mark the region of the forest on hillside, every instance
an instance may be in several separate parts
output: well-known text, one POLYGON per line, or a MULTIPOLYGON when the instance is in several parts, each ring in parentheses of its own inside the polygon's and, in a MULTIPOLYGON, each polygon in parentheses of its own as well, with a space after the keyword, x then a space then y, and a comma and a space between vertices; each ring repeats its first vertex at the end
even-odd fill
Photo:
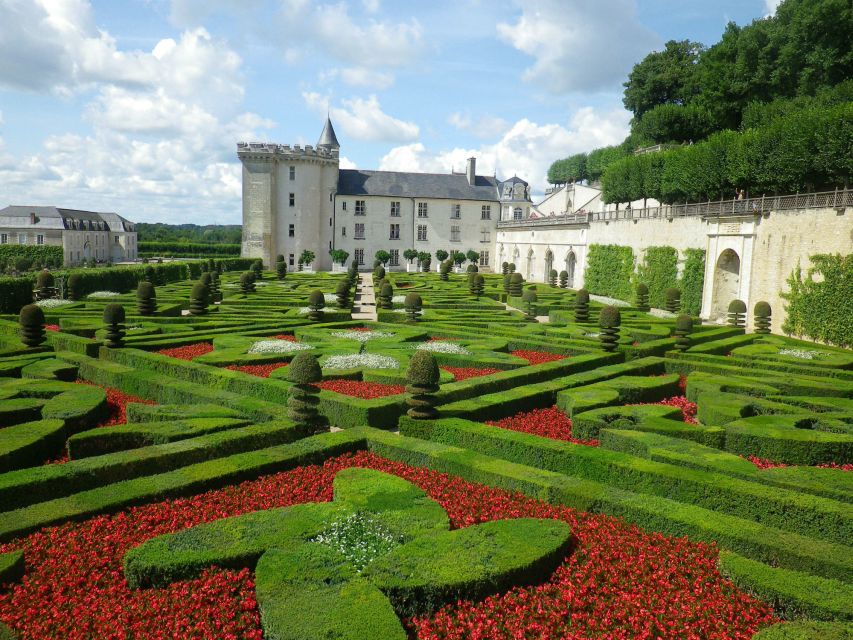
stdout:
POLYGON ((180 224, 176 225, 161 223, 137 223, 136 228, 138 235, 138 242, 198 243, 215 244, 239 244, 241 240, 241 225, 210 225, 180 224))

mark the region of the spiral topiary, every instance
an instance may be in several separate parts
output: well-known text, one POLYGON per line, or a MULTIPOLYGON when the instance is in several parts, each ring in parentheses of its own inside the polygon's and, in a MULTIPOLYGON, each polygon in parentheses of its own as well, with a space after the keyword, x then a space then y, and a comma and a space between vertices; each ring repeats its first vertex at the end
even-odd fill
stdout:
POLYGON ((43 270, 38 273, 36 281, 36 298, 40 300, 53 297, 56 293, 54 276, 47 270, 43 270))
POLYGON ((585 323, 589 321, 589 292, 584 288, 577 290, 575 298, 574 318, 576 323, 585 323))
POLYGON ((409 322, 418 322, 422 310, 422 300, 421 296, 413 292, 411 292, 406 295, 404 302, 404 306, 409 322))
POLYGON ((470 294, 477 299, 484 294, 485 287, 485 280, 483 275, 478 273, 472 273, 473 277, 470 284, 469 288, 470 294))
POLYGON ((406 390, 409 394, 406 401, 408 406, 407 415, 414 419, 434 419, 438 417, 438 412, 436 408, 437 400, 434 394, 439 390, 440 371, 436 359, 431 352, 423 350, 417 350, 410 360, 406 374, 407 384, 406 390))
POLYGON ((75 301, 80 300, 83 296, 83 283, 82 278, 78 273, 73 273, 67 278, 66 285, 67 290, 66 292, 68 299, 75 301))
POLYGON ((746 316, 747 308, 745 303, 738 299, 736 299, 731 301, 728 307, 728 316, 727 325, 734 327, 741 328, 745 327, 746 316))
POLYGON ((516 271, 516 267, 515 263, 509 263, 508 268, 508 272, 511 274, 515 272, 516 271))
POLYGON ((19 315, 19 319, 21 342, 28 347, 36 347, 43 343, 46 339, 45 328, 45 318, 43 310, 38 306, 34 304, 28 304, 21 308, 19 315))
POLYGON ((211 284, 212 280, 212 276, 210 272, 204 271, 199 278, 199 282, 205 285, 210 289, 211 284))
POLYGON ((246 272, 241 274, 240 281, 240 287, 241 293, 245 294, 249 294, 255 292, 255 283, 254 274, 251 272, 246 272))
POLYGON ((669 288, 665 290, 665 309, 672 313, 676 313, 679 311, 681 304, 681 291, 676 288, 669 288))
POLYGON ((386 282, 380 286, 379 301, 379 308, 387 310, 393 309, 393 299, 394 291, 393 287, 390 283, 386 282))
POLYGON ((189 311, 192 316, 204 315, 208 313, 208 308, 210 297, 209 287, 201 281, 192 286, 190 297, 189 311))
POLYGON ((558 286, 557 285, 558 272, 555 269, 551 269, 549 273, 548 282, 550 286, 554 287, 558 286))
POLYGON ((155 314, 157 306, 156 299, 156 290, 152 283, 145 281, 140 281, 137 290, 137 309, 139 314, 143 316, 150 316, 155 314))
POLYGON ((318 322, 322 320, 324 316, 323 308, 325 307, 325 298, 323 292, 320 290, 314 290, 309 294, 308 305, 309 308, 308 319, 314 322, 318 322))
POLYGON ((680 351, 686 351, 690 346, 690 333, 692 332, 693 324, 693 318, 687 314, 683 314, 676 317, 675 328, 675 348, 680 351))
POLYGON ((106 331, 105 335, 106 339, 105 345, 110 348, 119 348, 123 346, 123 339, 125 335, 124 325, 125 319, 125 310, 120 304, 114 303, 109 303, 104 307, 103 316, 106 331))
POLYGON ((477 265, 472 263, 467 266, 466 271, 468 273, 476 273, 480 270, 479 269, 477 265))
POLYGON ((599 325, 600 329, 599 338, 603 350, 610 353, 616 349, 619 337, 619 327, 621 324, 621 315, 619 309, 614 306, 606 306, 601 309, 599 316, 599 325))
POLYGON ((287 367, 286 376, 288 381, 292 383, 287 401, 288 413, 288 418, 298 425, 316 429, 321 422, 318 410, 319 400, 319 389, 313 384, 322 380, 322 371, 316 356, 306 351, 301 351, 295 356, 287 367))
POLYGON ((449 275, 451 268, 451 263, 448 261, 443 261, 440 266, 440 280, 445 282, 449 280, 449 275))
POLYGON ((508 273, 506 273, 503 277, 503 286, 505 293, 509 294, 511 279, 512 274, 508 273))
POLYGON ((509 295, 513 297, 520 297, 522 294, 522 286, 524 282, 523 276, 519 273, 514 273, 510 276, 509 289, 509 295))
POLYGON ((340 280, 336 289, 337 303, 339 308, 344 309, 350 308, 351 296, 350 298, 351 289, 351 285, 348 278, 340 280))
POLYGON ((510 272, 509 271, 509 263, 505 261, 504 261, 501 266, 501 272, 504 276, 505 275, 510 272))
POLYGON ((765 301, 759 301, 754 307, 754 332, 757 334, 770 334, 772 308, 769 303, 765 301))
POLYGON ((275 267, 278 280, 284 280, 287 274, 287 265, 282 256, 281 260, 277 261, 275 267))
POLYGON ((559 272, 559 287, 564 289, 568 289, 568 273, 565 269, 559 272))
POLYGON ((635 293, 635 306, 639 311, 650 311, 649 298, 649 290, 647 285, 643 283, 639 283, 636 288, 635 293))
POLYGON ((149 265, 144 268, 143 272, 143 276, 146 281, 156 285, 156 278, 155 271, 153 267, 149 265))
POLYGON ((251 266, 251 270, 259 280, 263 278, 263 264, 262 260, 258 259, 253 262, 251 266))
POLYGON ((220 287, 220 280, 218 271, 214 269, 209 272, 211 277, 209 286, 210 290, 210 298, 212 302, 222 302, 222 295, 220 287))
POLYGON ((538 300, 537 293, 532 288, 524 291, 522 297, 527 309, 526 312, 526 320, 531 321, 535 320, 535 313, 536 309, 535 306, 538 300))
POLYGON ((431 265, 431 257, 429 256, 425 256, 421 261, 421 267, 423 272, 425 273, 429 273, 431 265))

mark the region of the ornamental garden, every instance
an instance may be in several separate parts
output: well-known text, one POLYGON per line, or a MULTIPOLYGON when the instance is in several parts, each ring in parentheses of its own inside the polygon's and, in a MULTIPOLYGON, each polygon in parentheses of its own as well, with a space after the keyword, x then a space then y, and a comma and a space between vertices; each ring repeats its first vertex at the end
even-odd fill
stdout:
POLYGON ((511 264, 501 274, 459 273, 447 266, 436 273, 290 273, 237 258, 82 271, 60 283, 40 274, 31 304, 29 290, 6 291, 0 335, 0 638, 397 639, 850 639, 853 596, 853 351, 768 334, 771 307, 732 301, 727 326, 700 324, 674 288, 663 293, 663 309, 650 308, 648 285, 636 283, 625 306, 606 306, 552 273, 551 284, 526 284, 511 264), (360 301, 369 285, 377 295, 375 312, 360 301), (755 333, 743 330, 747 315, 755 315, 755 333))

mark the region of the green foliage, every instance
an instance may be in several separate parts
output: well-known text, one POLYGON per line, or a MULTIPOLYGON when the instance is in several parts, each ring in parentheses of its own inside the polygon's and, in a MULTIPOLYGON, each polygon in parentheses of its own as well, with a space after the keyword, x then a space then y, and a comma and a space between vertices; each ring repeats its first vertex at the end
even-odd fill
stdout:
POLYGON ((308 250, 304 250, 300 255, 299 262, 305 265, 309 265, 313 263, 316 257, 313 251, 308 250))
POLYGON ((550 184, 562 184, 566 183, 577 182, 587 178, 586 167, 587 157, 585 153, 580 153, 561 160, 554 161, 548 170, 547 179, 550 184))
POLYGON ((0 585, 7 585, 19 582, 24 575, 25 567, 24 555, 22 551, 18 550, 4 553, 0 553, 0 585))
POLYGON ((659 105, 680 105, 689 101, 695 95, 695 70, 697 62, 705 49, 702 44, 686 40, 680 41, 671 40, 666 43, 663 51, 656 51, 649 54, 640 62, 635 64, 626 81, 623 101, 625 108, 634 113, 635 117, 639 117, 659 105))
POLYGON ((422 299, 420 295, 414 292, 408 292, 404 300, 404 306, 409 322, 417 322, 422 310, 422 299))
POLYGON ((713 129, 710 112, 702 106, 690 105, 685 106, 668 103, 658 105, 645 112, 634 125, 633 131, 642 138, 656 144, 679 143, 698 141, 706 137, 713 129))
POLYGON ((409 385, 424 386, 428 386, 437 385, 440 378, 440 371, 434 355, 430 352, 426 350, 416 350, 409 362, 406 374, 406 379, 409 385))
POLYGON ((676 288, 678 283, 677 273, 678 253, 673 247, 665 246, 654 246, 646 249, 643 261, 637 268, 636 279, 648 286, 648 302, 651 307, 658 308, 664 308, 665 302, 665 291, 669 288, 676 288))
POLYGON ((33 282, 28 278, 10 278, 0 277, 0 313, 16 313, 25 305, 32 303, 33 299, 33 282))
POLYGON ((418 251, 414 249, 406 249, 403 253, 404 258, 410 262, 414 261, 418 256, 418 251))
POLYGON ((574 320, 578 323, 584 323, 589 321, 589 291, 584 288, 578 290, 575 297, 574 312, 574 320))
MULTIPOLYGON (((344 265, 350 254, 346 251, 342 249, 333 249, 329 251, 329 253, 332 259, 333 263, 337 264, 344 265)), ((284 263, 283 259, 281 262, 284 263)))
POLYGON ((242 230, 241 225, 208 225, 200 226, 193 224, 187 224, 173 225, 161 223, 136 223, 135 227, 138 235, 140 249, 144 243, 152 242, 190 244, 196 243, 226 245, 230 244, 239 246, 242 239, 242 230))
POLYGON ((622 145, 618 145, 599 148, 592 151, 588 154, 587 161, 587 172, 589 180, 594 181, 600 180, 606 169, 612 164, 626 155, 626 152, 622 145))
POLYGON ((389 252, 385 250, 378 250, 375 254, 375 259, 379 261, 383 266, 387 264, 390 260, 391 256, 389 252))
POLYGON ((759 301, 754 307, 754 332, 757 334, 769 334, 771 325, 771 307, 769 303, 765 301, 759 301))
POLYGON ((324 315, 322 310, 325 306, 325 297, 322 291, 318 289, 311 291, 308 300, 309 312, 308 316, 310 320, 316 322, 322 320, 324 315))
POLYGON ((479 259, 480 255, 478 252, 471 249, 469 249, 465 255, 468 260, 473 264, 469 266, 473 266, 476 267, 476 264, 479 259))
POLYGON ((621 314, 618 307, 608 305, 603 307, 600 311, 599 316, 599 326, 602 328, 610 328, 619 327, 621 323, 621 314))
POLYGON ((210 301, 210 294, 209 287, 201 282, 197 282, 191 289, 189 309, 191 315, 203 315, 207 314, 210 301))
POLYGON ((246 294, 252 293, 256 290, 255 283, 255 276, 254 272, 248 271, 241 274, 240 279, 240 285, 241 293, 246 294))
POLYGON ((630 247, 615 245, 605 245, 591 244, 589 248, 585 278, 585 287, 591 293, 616 298, 622 300, 629 300, 631 295, 631 279, 634 269, 634 256, 633 251, 630 247))
POLYGON ((786 302, 787 317, 781 329, 786 333, 826 342, 843 347, 853 346, 853 324, 850 320, 853 316, 853 253, 843 256, 839 254, 818 254, 810 257, 812 265, 803 278, 802 269, 798 266, 787 280, 789 291, 781 293, 786 302))
POLYGON ((103 322, 109 324, 116 324, 125 322, 125 318, 126 316, 125 311, 122 305, 115 303, 110 303, 105 306, 103 312, 103 322))
POLYGON ((564 289, 568 288, 568 273, 565 269, 559 272, 559 287, 564 289))
POLYGON ((319 382, 322 378, 322 371, 316 356, 305 351, 301 351, 296 354, 290 363, 287 369, 287 380, 295 384, 299 384, 304 385, 319 382))
POLYGON ((853 636, 853 624, 841 622, 828 622, 796 621, 778 623, 763 630, 753 636, 753 640, 850 640, 853 636))
POLYGON ((26 271, 35 266, 57 268, 63 266, 64 256, 62 246, 46 245, 32 245, 4 244, 0 247, 0 264, 15 264, 19 271, 26 271))
POLYGON ((20 331, 22 343, 29 347, 36 347, 42 344, 46 340, 44 327, 45 319, 43 311, 40 307, 34 304, 29 304, 20 309, 19 319, 20 331))
POLYGON ((676 319, 675 325, 676 349, 680 351, 685 351, 689 348, 691 343, 689 336, 693 327, 693 319, 690 315, 684 314, 680 314, 676 319))
POLYGON ((446 250, 440 249, 435 252, 435 255, 437 259, 440 263, 444 263, 447 259, 449 257, 449 253, 446 250))
POLYGON ((682 292, 681 301, 681 308, 687 313, 693 316, 698 316, 701 309, 703 289, 704 285, 705 249, 686 249, 684 267, 680 283, 682 292))
POLYGON ((681 307, 681 292, 678 288, 673 287, 665 289, 664 293, 664 309, 672 313, 677 313, 681 307))
POLYGON ((521 273, 514 272, 510 275, 509 282, 509 295, 515 297, 520 297, 522 294, 522 287, 524 279, 521 273))
POLYGON ((139 256, 158 256, 175 257, 196 258, 206 256, 240 256, 241 244, 207 243, 169 242, 158 241, 148 242, 139 241, 138 246, 139 256))
POLYGON ((649 300, 649 288, 645 283, 640 282, 636 285, 635 292, 635 301, 634 306, 641 311, 647 311, 650 309, 649 300))

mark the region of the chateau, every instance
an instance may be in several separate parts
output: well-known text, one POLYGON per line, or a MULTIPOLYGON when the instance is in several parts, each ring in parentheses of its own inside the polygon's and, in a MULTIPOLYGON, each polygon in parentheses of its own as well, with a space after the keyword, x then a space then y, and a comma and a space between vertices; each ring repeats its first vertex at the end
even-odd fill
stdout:
POLYGON ((292 268, 305 249, 315 253, 315 269, 328 270, 333 265, 328 251, 342 249, 361 265, 371 266, 377 250, 387 250, 391 255, 389 269, 405 269, 404 250, 411 249, 433 253, 442 248, 451 253, 473 250, 480 254, 480 268, 494 270, 496 233, 498 220, 525 219, 530 216, 532 205, 528 183, 516 176, 502 182, 491 176, 477 175, 475 157, 468 160, 465 173, 440 174, 339 169, 340 145, 328 117, 316 147, 238 142, 238 156, 243 166, 243 256, 261 258, 266 265, 272 265, 277 255, 282 254, 292 268))

